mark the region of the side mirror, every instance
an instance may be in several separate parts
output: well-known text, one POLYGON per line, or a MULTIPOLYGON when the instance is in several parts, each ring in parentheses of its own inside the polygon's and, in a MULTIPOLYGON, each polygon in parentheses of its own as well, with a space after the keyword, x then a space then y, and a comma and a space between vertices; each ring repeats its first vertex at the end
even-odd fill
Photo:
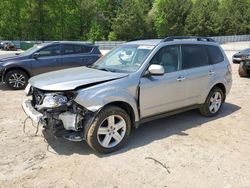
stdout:
POLYGON ((150 65, 148 69, 148 72, 151 76, 152 75, 158 76, 157 75, 159 76, 164 74, 165 72, 164 67, 161 65, 153 64, 151 65, 150 65))
POLYGON ((31 56, 35 59, 37 59, 38 58, 40 54, 37 52, 35 53, 31 56))

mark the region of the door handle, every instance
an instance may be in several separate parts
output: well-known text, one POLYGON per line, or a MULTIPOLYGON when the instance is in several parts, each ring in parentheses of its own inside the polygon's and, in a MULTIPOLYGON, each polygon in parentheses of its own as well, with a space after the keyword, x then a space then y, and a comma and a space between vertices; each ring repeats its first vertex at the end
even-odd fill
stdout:
POLYGON ((179 76, 177 79, 177 81, 182 81, 186 79, 187 78, 183 76, 179 76))
POLYGON ((209 73, 209 75, 212 75, 216 72, 211 70, 210 70, 209 73))
POLYGON ((52 60, 56 62, 59 60, 57 59, 52 60))

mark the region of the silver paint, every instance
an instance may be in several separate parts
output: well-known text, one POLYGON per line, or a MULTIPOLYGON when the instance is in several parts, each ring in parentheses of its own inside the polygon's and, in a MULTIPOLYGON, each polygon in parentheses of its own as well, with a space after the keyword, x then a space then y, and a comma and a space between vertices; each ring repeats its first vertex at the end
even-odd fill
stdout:
MULTIPOLYGON (((146 76, 145 72, 148 68, 148 64, 157 51, 164 46, 179 44, 205 44, 219 46, 216 43, 196 41, 176 41, 159 43, 161 41, 157 40, 153 41, 154 49, 144 62, 143 64, 136 72, 127 74, 125 73, 116 73, 108 72, 86 68, 77 68, 58 71, 37 76, 30 80, 31 85, 40 89, 50 91, 48 90, 58 91, 73 90, 78 87, 91 84, 91 86, 77 89, 77 97, 73 100, 82 106, 93 112, 96 112, 108 104, 115 102, 122 102, 128 104, 133 110, 136 122, 143 118, 168 111, 196 104, 203 104, 209 92, 214 85, 220 83, 226 87, 226 94, 230 91, 232 84, 231 74, 228 69, 229 62, 224 52, 224 61, 215 65, 212 65, 185 70, 181 70, 159 76, 146 76)), ((126 45, 133 44, 148 45, 151 41, 137 41, 124 44, 126 45)))

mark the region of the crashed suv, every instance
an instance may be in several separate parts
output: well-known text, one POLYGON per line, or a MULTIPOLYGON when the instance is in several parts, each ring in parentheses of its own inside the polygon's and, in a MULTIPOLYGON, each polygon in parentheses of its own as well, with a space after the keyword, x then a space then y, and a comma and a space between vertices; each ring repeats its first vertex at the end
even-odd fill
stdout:
POLYGON ((86 140, 90 147, 99 152, 104 153, 113 152, 122 146, 127 140, 133 127, 138 127, 141 123, 188 110, 198 108, 203 115, 211 117, 218 114, 225 99, 231 88, 232 81, 231 74, 231 67, 223 51, 216 42, 209 38, 195 37, 169 37, 161 40, 146 40, 129 42, 113 50, 99 60, 91 68, 83 67, 64 70, 44 74, 31 78, 25 92, 31 98, 24 101, 22 106, 27 115, 35 122, 43 125, 45 129, 51 130, 55 136, 60 136, 71 141, 79 141, 86 140))

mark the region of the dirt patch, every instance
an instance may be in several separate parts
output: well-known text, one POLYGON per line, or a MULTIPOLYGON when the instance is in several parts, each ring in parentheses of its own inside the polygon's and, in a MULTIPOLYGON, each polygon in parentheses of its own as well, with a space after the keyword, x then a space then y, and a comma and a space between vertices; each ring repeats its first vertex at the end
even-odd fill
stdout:
POLYGON ((21 102, 25 97, 23 91, 11 91, 0 85, 0 159, 0 187, 214 187, 250 187, 250 113, 249 109, 250 103, 250 78, 240 78, 237 73, 238 65, 232 65, 234 82, 231 92, 228 96, 219 116, 212 118, 203 117, 195 110, 145 124, 133 132, 127 145, 118 152, 108 155, 97 155, 84 142, 76 143, 54 138, 40 129, 37 136, 29 136, 35 133, 35 128, 29 123, 26 128, 27 134, 23 134, 23 123, 25 116, 21 108, 21 102))

